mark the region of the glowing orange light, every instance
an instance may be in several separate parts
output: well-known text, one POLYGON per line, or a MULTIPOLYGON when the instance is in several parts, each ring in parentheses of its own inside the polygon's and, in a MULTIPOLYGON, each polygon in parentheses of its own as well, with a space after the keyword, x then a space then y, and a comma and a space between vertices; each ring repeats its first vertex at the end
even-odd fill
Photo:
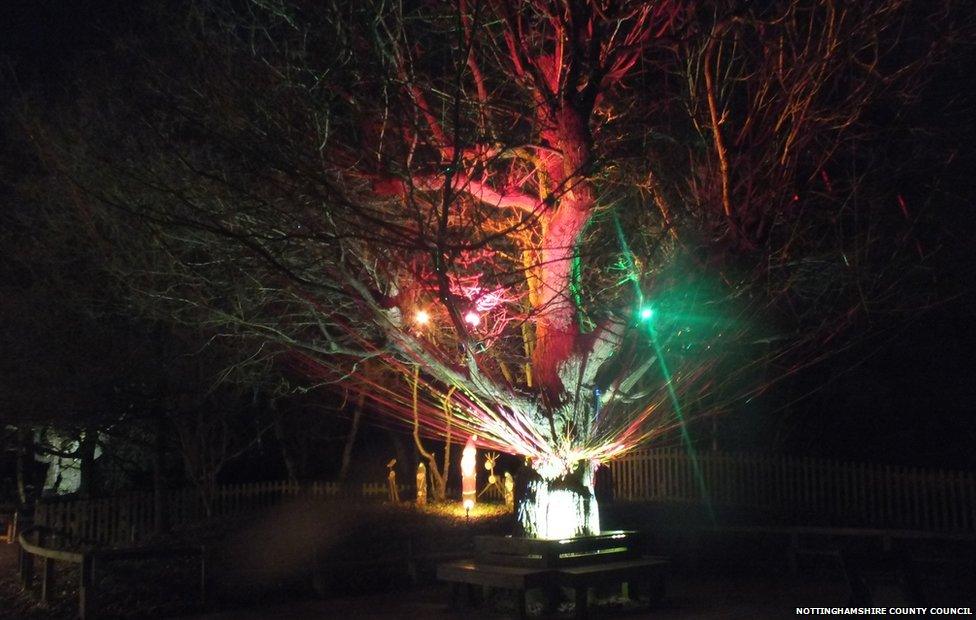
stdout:
POLYGON ((429 323, 430 319, 429 313, 425 310, 419 310, 415 313, 414 318, 415 322, 419 325, 425 325, 429 323))

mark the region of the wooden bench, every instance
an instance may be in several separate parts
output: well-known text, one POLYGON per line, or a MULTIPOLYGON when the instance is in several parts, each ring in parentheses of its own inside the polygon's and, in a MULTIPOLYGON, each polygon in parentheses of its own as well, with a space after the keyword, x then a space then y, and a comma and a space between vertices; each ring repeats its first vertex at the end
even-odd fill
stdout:
POLYGON ((475 558, 479 563, 554 569, 570 566, 612 562, 640 557, 640 542, 636 531, 614 531, 602 534, 561 539, 537 539, 508 536, 475 536, 475 558))
POLYGON ((476 563, 473 559, 439 564, 436 571, 438 579, 452 583, 451 606, 458 608, 462 585, 467 586, 464 597, 466 604, 473 604, 475 596, 474 586, 493 587, 514 590, 517 594, 517 609, 520 620, 527 617, 526 591, 530 589, 540 588, 548 590, 556 585, 556 572, 546 568, 533 568, 476 563))

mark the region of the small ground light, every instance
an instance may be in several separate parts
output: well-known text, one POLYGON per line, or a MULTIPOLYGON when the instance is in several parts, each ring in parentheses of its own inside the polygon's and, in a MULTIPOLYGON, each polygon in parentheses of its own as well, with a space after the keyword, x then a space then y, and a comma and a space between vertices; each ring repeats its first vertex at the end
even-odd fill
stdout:
POLYGON ((464 320, 473 327, 477 327, 480 323, 480 317, 475 311, 470 311, 465 314, 464 320))
POLYGON ((645 307, 640 310, 639 315, 641 320, 649 320, 654 316, 654 312, 653 308, 649 307, 645 307))
POLYGON ((429 323, 430 319, 429 313, 425 310, 419 310, 415 313, 414 318, 415 322, 420 325, 425 325, 429 323))

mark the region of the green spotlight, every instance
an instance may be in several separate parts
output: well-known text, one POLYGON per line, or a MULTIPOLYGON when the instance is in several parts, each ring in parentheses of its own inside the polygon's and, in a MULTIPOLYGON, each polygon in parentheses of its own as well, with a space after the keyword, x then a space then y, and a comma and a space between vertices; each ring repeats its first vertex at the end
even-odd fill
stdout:
POLYGON ((644 307, 639 311, 639 316, 641 320, 646 321, 652 319, 654 315, 654 310, 650 307, 644 307))

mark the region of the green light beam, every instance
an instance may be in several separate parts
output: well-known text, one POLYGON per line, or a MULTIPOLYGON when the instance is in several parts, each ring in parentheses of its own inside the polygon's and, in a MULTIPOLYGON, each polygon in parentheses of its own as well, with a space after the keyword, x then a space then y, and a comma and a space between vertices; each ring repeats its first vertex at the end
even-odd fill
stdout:
POLYGON ((712 504, 696 452, 693 446, 685 422, 685 418, 673 385, 672 376, 668 368, 664 357, 664 353, 659 343, 656 331, 651 324, 649 330, 651 338, 661 369, 662 374, 666 382, 667 391, 678 420, 682 441, 690 457, 694 476, 698 487, 706 506, 707 512, 712 523, 716 524, 716 519, 712 504))
MULTIPOLYGON (((695 479, 706 505, 706 509, 712 522, 716 521, 713 507, 696 451, 693 446, 687 429, 683 412, 673 385, 672 376, 666 364, 663 351, 658 340, 652 321, 648 326, 652 343, 658 359, 669 397, 678 420, 683 444, 690 458, 695 479)), ((616 209, 613 209, 613 218, 618 240, 630 271, 630 280, 632 281, 640 310, 640 318, 646 320, 652 319, 654 315, 653 309, 644 305, 644 296, 639 284, 633 255, 626 240, 616 209)))

